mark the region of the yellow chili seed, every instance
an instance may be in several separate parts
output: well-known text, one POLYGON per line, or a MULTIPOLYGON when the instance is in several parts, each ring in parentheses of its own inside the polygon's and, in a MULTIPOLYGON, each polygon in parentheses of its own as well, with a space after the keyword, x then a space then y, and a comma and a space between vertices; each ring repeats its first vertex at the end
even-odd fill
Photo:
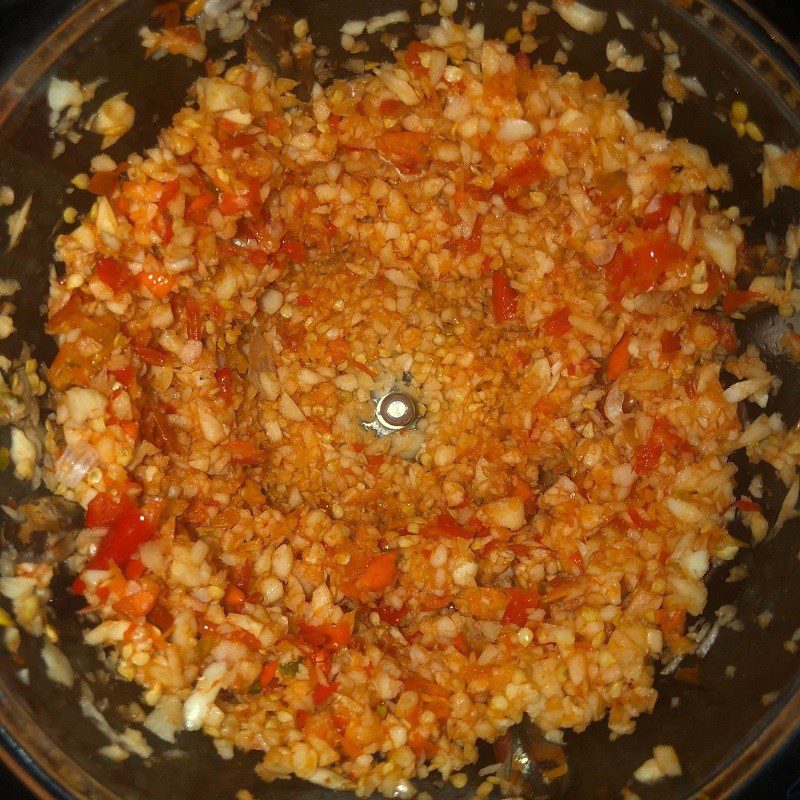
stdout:
POLYGON ((758 142, 763 142, 764 138, 762 133, 759 127, 756 123, 750 121, 745 124, 745 132, 753 141, 758 142))
POLYGON ((749 111, 748 107, 744 102, 736 101, 732 104, 731 111, 731 118, 732 122, 743 123, 748 119, 749 111))
POLYGON ((453 786, 458 789, 463 789, 466 785, 468 780, 468 776, 464 773, 461 772, 453 774, 450 778, 450 781, 453 786))
POLYGON ((198 15, 202 11, 205 4, 205 0, 193 0, 187 7, 185 11, 185 15, 187 19, 192 19, 198 15))

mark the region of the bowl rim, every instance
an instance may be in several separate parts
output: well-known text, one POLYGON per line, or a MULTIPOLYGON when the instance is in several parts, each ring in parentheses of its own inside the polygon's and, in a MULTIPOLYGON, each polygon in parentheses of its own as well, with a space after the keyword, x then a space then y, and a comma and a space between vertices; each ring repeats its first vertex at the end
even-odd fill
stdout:
POLYGON ((54 776, 35 761, 4 726, 0 726, 0 761, 24 787, 40 800, 76 800, 54 776))
MULTIPOLYGON (((78 0, 55 25, 36 40, 28 54, 6 73, 0 73, 0 127, 4 124, 33 86, 68 48, 72 45, 94 24, 124 4, 127 0, 78 0)), ((709 781, 693 796, 706 799, 732 796, 754 780, 762 768, 784 748, 792 736, 800 731, 800 672, 794 681, 793 692, 786 702, 754 739, 747 744, 709 781)), ((788 78, 800 97, 800 47, 795 45, 760 11, 751 5, 750 0, 689 0, 689 7, 696 2, 714 10, 759 52, 766 52, 788 78)), ((55 773, 35 760, 9 730, 0 717, 0 761, 33 794, 42 800, 81 800, 81 795, 73 793, 55 773)), ((799 107, 792 110, 800 117, 799 107)), ((669 0, 683 6, 684 2, 669 0)))

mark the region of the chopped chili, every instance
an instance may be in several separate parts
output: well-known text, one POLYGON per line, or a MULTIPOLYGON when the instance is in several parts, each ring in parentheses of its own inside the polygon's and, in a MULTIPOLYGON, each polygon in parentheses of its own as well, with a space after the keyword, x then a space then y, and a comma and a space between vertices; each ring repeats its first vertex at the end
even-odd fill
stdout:
POLYGON ((512 286, 510 280, 505 272, 496 269, 492 274, 492 306, 495 323, 501 324, 506 322, 515 318, 517 313, 518 293, 512 286))

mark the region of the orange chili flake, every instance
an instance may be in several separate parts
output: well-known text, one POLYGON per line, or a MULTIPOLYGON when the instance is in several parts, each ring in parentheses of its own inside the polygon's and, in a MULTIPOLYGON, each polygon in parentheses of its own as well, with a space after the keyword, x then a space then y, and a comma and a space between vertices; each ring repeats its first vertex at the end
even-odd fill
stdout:
POLYGON ((110 370, 110 372, 124 387, 129 388, 132 384, 135 377, 135 372, 132 366, 128 364, 128 366, 115 370, 110 370))
POLYGON ((759 293, 747 290, 732 290, 725 293, 722 304, 723 313, 730 314, 751 303, 757 300, 762 296, 759 293))
POLYGON ((606 376, 609 381, 613 381, 620 377, 628 368, 630 361, 629 346, 631 339, 631 335, 626 331, 611 351, 606 364, 606 376))
POLYGON ((488 531, 478 520, 473 518, 463 525, 448 513, 441 513, 433 520, 422 526, 420 530, 421 535, 433 538, 458 538, 471 539, 487 535, 488 531))
POLYGON ((265 131, 272 135, 279 135, 285 131, 287 127, 285 120, 280 116, 269 114, 264 117, 263 123, 265 131))
POLYGON ((186 330, 188 339, 200 341, 202 333, 202 325, 200 317, 200 311, 198 303, 194 298, 188 297, 184 301, 186 330))
POLYGON ((312 692, 312 698, 315 705, 322 705, 338 688, 336 682, 332 682, 332 683, 325 685, 320 684, 316 686, 312 692))
POLYGON ((529 484, 525 481, 519 478, 514 481, 513 495, 520 498, 525 502, 531 499, 533 492, 529 484))
POLYGON ((269 261, 269 255, 265 250, 256 248, 249 251, 248 256, 249 259, 252 264, 257 267, 264 267, 269 261))
POLYGON ((639 475, 649 475, 659 463, 663 452, 663 446, 661 442, 657 441, 650 441, 645 444, 637 446, 632 457, 631 464, 633 471, 639 475))
POLYGON ((346 620, 336 624, 329 624, 315 625, 301 624, 299 628, 299 634, 308 644, 314 647, 327 647, 335 649, 350 642, 352 634, 350 625, 346 620))
POLYGON ((638 510, 631 506, 629 506, 627 510, 629 517, 630 515, 631 520, 636 527, 644 529, 652 529, 656 527, 656 523, 643 516, 638 510))
POLYGON ((392 550, 381 554, 371 561, 364 572, 358 579, 361 588, 368 592, 374 592, 381 591, 391 585, 396 579, 398 573, 397 562, 397 551, 392 550))
POLYGON ((627 253, 620 246, 605 268, 608 281, 612 288, 614 295, 618 300, 628 289, 637 295, 650 291, 658 285, 665 273, 687 259, 687 254, 680 246, 672 242, 664 229, 660 229, 646 242, 635 247, 627 253))
POLYGON ((192 198, 187 207, 187 216, 190 221, 196 225, 204 224, 207 220, 208 212, 212 205, 215 199, 215 195, 211 192, 206 190, 201 192, 198 196, 192 198))
POLYGON ((145 589, 122 598, 113 604, 112 607, 116 614, 125 619, 134 620, 138 619, 147 615, 155 604, 157 597, 157 591, 153 589, 145 589))
POLYGON ((231 456, 231 458, 234 462, 245 465, 255 465, 263 462, 267 457, 267 452, 248 441, 242 440, 230 440, 227 445, 227 449, 231 456))
POLYGON ((202 325, 200 317, 200 310, 198 302, 192 297, 188 297, 176 294, 173 294, 170 299, 173 316, 177 321, 181 321, 185 324, 186 335, 189 340, 194 340, 199 341, 202 337, 202 325))
POLYGON ((659 196, 652 201, 648 207, 649 210, 644 215, 642 227, 646 229, 654 229, 666 224, 671 214, 672 210, 680 199, 680 194, 668 193, 659 196))
POLYGON ((118 168, 114 170, 95 172, 90 178, 87 185, 87 189, 94 194, 101 196, 110 196, 115 192, 119 185, 119 173, 118 168))
POLYGON ((145 569, 143 562, 138 557, 132 557, 125 565, 123 569, 123 573, 128 580, 139 580, 144 573, 145 569))
POLYGON ((394 98, 389 98, 381 101, 379 107, 379 111, 383 116, 390 117, 396 117, 401 116, 406 108, 407 108, 403 102, 394 98))
POLYGON ((277 662, 266 662, 261 669, 258 680, 262 687, 265 690, 275 677, 277 673, 278 666, 277 662))
POLYGON ((220 212, 224 215, 233 215, 248 209, 248 202, 246 197, 228 192, 223 192, 220 196, 218 205, 220 212))
POLYGON ((214 376, 219 388, 219 395, 225 404, 228 405, 233 401, 233 385, 234 373, 228 366, 215 370, 214 376))
POLYGON ((225 638, 234 641, 240 642, 250 649, 256 651, 260 650, 262 646, 258 638, 250 632, 243 629, 238 628, 233 631, 225 634, 225 638))
POLYGON ((174 285, 174 279, 170 276, 161 273, 149 272, 139 273, 138 280, 141 287, 148 290, 156 297, 160 299, 166 296, 172 289, 174 285))
POLYGON ((540 155, 534 153, 512 168, 497 184, 496 189, 500 191, 508 188, 519 187, 527 187, 539 182, 548 175, 547 171, 542 164, 540 155))
POLYGON ((111 257, 102 256, 97 259, 96 266, 96 273, 98 278, 116 293, 126 287, 131 278, 131 274, 126 265, 116 259, 111 257))
POLYGON ((649 475, 659 463, 663 453, 668 451, 678 455, 693 452, 693 447, 684 439, 674 432, 668 421, 662 417, 657 417, 654 421, 650 435, 647 441, 635 448, 631 462, 634 472, 640 475, 649 475))
POLYGON ((244 610, 246 599, 245 593, 238 587, 234 585, 227 586, 223 600, 223 604, 228 611, 238 613, 242 613, 244 610))
POLYGON ((464 632, 460 632, 453 638, 452 643, 455 649, 463 655, 467 655, 469 651, 469 647, 466 638, 463 633, 464 632))
POLYGON ((492 307, 495 323, 502 324, 515 318, 517 313, 518 293, 512 286, 510 280, 505 272, 496 269, 492 274, 492 307))
POLYGON ((405 65, 409 71, 417 75, 422 75, 428 70, 421 64, 420 57, 421 53, 433 51, 432 47, 424 43, 418 41, 414 41, 409 44, 405 54, 405 65))
POLYGON ((134 353, 143 363, 154 366, 162 366, 166 364, 167 360, 167 355, 162 349, 144 345, 134 344, 133 349, 134 353))
POLYGON ((659 609, 654 612, 655 619, 662 629, 665 635, 683 635, 686 618, 686 610, 674 609, 670 610, 664 609, 659 609))
POLYGON ((398 130, 386 132, 377 137, 376 144, 377 150, 396 164, 408 167, 420 165, 428 159, 427 151, 430 144, 430 134, 422 132, 398 130))
POLYGON ((380 619, 384 622, 391 625, 395 625, 406 616, 407 610, 404 605, 399 608, 395 608, 379 604, 376 609, 376 611, 380 619))
POLYGON ((180 189, 180 178, 176 178, 164 184, 158 201, 157 202, 158 207, 161 212, 165 211, 168 205, 177 195, 180 189))
POLYGON ((331 424, 316 414, 310 414, 307 418, 310 423, 321 433, 328 434, 331 432, 331 424))
POLYGON ((207 521, 209 514, 209 506, 217 505, 212 501, 205 501, 195 496, 190 502, 186 509, 183 513, 183 517, 192 525, 202 525, 207 521))
POLYGON ((176 28, 180 22, 181 16, 180 5, 176 2, 167 2, 155 6, 152 11, 152 16, 157 16, 163 18, 163 27, 168 30, 176 28))
POLYGON ((528 612, 537 608, 541 602, 541 596, 535 590, 511 588, 506 590, 509 598, 503 614, 502 622, 523 626, 527 623, 528 617, 528 612))
POLYGON ((175 430, 167 418, 167 413, 160 409, 149 409, 144 413, 141 424, 142 438, 159 448, 171 453, 176 452, 178 443, 175 430))
POLYGON ((338 338, 329 342, 328 346, 328 351, 330 355, 331 363, 336 366, 347 360, 350 352, 350 347, 348 342, 342 338, 338 338))
POLYGON ((569 320, 569 309, 566 306, 553 313, 543 322, 542 329, 546 335, 558 337, 563 336, 571 330, 572 326, 569 320))
POLYGON ((366 365, 355 359, 350 359, 349 364, 370 377, 374 379, 377 378, 377 373, 370 368, 366 365))
POLYGON ((660 337, 660 342, 661 350, 664 355, 672 355, 676 353, 680 350, 680 335, 678 331, 671 331, 665 330, 660 337))
POLYGON ((147 621, 158 629, 163 633, 167 633, 174 625, 174 618, 170 611, 161 602, 157 600, 154 606, 147 615, 147 621))
POLYGON ((303 263, 307 257, 307 249, 303 244, 289 239, 281 244, 280 251, 286 258, 288 260, 294 263, 303 263))
POLYGON ((373 474, 377 474, 385 459, 384 454, 366 454, 365 458, 368 471, 373 474))

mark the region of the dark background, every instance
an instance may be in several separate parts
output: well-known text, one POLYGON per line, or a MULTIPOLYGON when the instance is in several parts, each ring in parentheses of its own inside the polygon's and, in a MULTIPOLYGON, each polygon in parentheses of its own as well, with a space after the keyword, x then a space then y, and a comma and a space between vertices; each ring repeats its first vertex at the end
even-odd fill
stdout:
MULTIPOLYGON (((73 7, 78 5, 78 0, 0 0, 0 76, 4 76, 25 54, 35 42, 73 7)), ((737 800, 800 800, 800 734, 780 755, 737 800)), ((800 0, 752 0, 753 5, 760 9, 790 40, 800 47, 800 0)), ((33 800, 31 794, 9 773, 0 764, 0 797, 12 800, 33 800)))
MULTIPOLYGON (((7 72, 10 66, 17 62, 37 39, 65 15, 69 9, 79 4, 79 0, 0 0, 0 74, 7 72)), ((751 0, 752 5, 759 9, 791 39, 800 47, 800 0, 751 0)), ((160 0, 153 0, 155 5, 160 0)))

